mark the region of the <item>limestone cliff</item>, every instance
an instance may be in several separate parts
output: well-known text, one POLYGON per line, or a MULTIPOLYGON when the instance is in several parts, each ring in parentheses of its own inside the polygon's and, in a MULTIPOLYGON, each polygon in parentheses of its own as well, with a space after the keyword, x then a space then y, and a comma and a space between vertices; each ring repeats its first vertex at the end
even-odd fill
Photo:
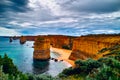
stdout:
POLYGON ((72 44, 73 40, 75 37, 68 36, 58 35, 48 35, 48 37, 50 40, 51 45, 56 48, 63 48, 68 49, 72 49, 72 44))
POLYGON ((91 58, 93 58, 97 55, 95 54, 101 50, 101 49, 113 46, 113 45, 120 44, 120 34, 119 36, 117 35, 118 36, 109 35, 103 36, 100 35, 96 36, 83 36, 78 38, 73 41, 73 45, 72 52, 69 58, 73 60, 82 59, 91 58))
MULTIPOLYGON (((49 39, 50 40, 50 44, 54 47, 59 48, 72 49, 73 40, 77 37, 68 36, 60 35, 41 35, 38 37, 49 39)), ((27 42, 28 41, 35 41, 37 37, 38 36, 24 36, 27 42)), ((23 42, 23 37, 20 37, 20 42, 22 42, 23 44, 24 40, 23 42)))
POLYGON ((35 41, 34 46, 34 51, 33 58, 39 60, 46 60, 50 58, 50 43, 49 39, 45 38, 41 38, 39 35, 35 41))
MULTIPOLYGON (((80 59, 94 58, 95 57, 97 52, 99 52, 102 48, 109 47, 114 46, 112 45, 119 44, 120 42, 120 37, 119 33, 118 35, 113 34, 115 35, 108 35, 102 34, 104 35, 90 35, 78 37, 67 36, 61 35, 43 35, 39 36, 39 38, 43 38, 46 40, 44 41, 45 40, 40 41, 36 41, 34 40, 36 40, 37 36, 30 36, 20 37, 20 41, 21 43, 25 43, 26 40, 29 41, 35 41, 35 45, 34 48, 35 46, 35 50, 34 52, 36 56, 37 54, 35 53, 42 52, 43 49, 43 53, 44 51, 45 53, 44 48, 40 47, 43 46, 47 45, 49 46, 45 48, 48 49, 50 47, 50 43, 53 47, 59 48, 72 49, 72 52, 69 58, 73 60, 80 59), (48 42, 49 44, 49 45, 47 44, 48 42)), ((49 50, 48 51, 49 53, 49 50)))

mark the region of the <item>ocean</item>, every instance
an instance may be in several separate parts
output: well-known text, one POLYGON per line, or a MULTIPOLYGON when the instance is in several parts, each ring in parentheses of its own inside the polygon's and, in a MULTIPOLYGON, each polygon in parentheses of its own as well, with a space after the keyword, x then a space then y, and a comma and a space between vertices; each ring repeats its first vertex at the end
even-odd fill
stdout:
MULTIPOLYGON (((11 59, 12 57, 12 59, 14 63, 18 68, 18 69, 24 73, 39 74, 48 74, 54 76, 58 75, 61 71, 62 72, 63 69, 70 67, 70 64, 64 61, 60 61, 56 62, 52 60, 46 61, 34 61, 33 58, 33 54, 34 48, 32 48, 34 41, 28 41, 24 44, 22 46, 19 42, 19 40, 14 40, 11 42, 9 42, 9 38, 1 37, 0 38, 0 55, 4 56, 5 52, 11 59)), ((59 54, 52 52, 50 52, 51 57, 56 58, 60 56, 59 54)))

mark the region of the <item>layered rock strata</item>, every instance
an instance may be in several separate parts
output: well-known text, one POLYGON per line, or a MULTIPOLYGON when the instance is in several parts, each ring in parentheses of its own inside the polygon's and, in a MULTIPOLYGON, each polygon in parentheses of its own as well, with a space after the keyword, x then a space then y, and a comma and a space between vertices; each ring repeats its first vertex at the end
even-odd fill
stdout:
POLYGON ((86 36, 80 37, 76 39, 73 41, 73 45, 72 52, 69 58, 73 60, 81 59, 94 58, 96 55, 97 57, 97 54, 101 49, 106 48, 113 46, 117 44, 120 44, 120 36, 111 36, 107 35, 109 36, 86 36))
POLYGON ((50 57, 50 43, 49 39, 39 37, 35 40, 34 47, 34 51, 33 58, 37 60, 48 60, 50 57))
MULTIPOLYGON (((68 36, 60 35, 42 35, 38 37, 45 38, 46 38, 50 40, 50 43, 53 47, 58 48, 72 49, 73 40, 77 37, 68 36)), ((38 36, 24 36, 26 40, 27 41, 35 41, 37 37, 38 36)), ((20 38, 20 42, 24 43, 22 42, 24 42, 23 36, 21 37, 20 38)))

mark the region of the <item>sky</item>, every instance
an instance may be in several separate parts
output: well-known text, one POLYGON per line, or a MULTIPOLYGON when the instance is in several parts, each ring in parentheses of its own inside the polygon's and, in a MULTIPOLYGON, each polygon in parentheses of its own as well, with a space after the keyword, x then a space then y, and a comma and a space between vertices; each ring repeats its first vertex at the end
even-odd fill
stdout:
POLYGON ((49 35, 47 34, 56 35, 64 35, 77 36, 89 34, 103 34, 120 33, 120 0, 0 0, 0 36, 6 36, 25 35, 49 35))

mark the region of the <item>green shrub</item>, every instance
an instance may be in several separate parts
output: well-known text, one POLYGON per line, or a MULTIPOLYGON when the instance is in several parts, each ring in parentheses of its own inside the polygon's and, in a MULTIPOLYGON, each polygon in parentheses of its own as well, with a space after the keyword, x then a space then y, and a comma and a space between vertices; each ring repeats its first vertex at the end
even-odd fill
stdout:
POLYGON ((117 68, 120 69, 120 62, 114 58, 110 58, 106 57, 108 58, 102 58, 97 61, 99 61, 103 64, 104 64, 113 68, 117 68))
POLYGON ((103 67, 97 69, 97 71, 93 71, 93 73, 89 74, 86 79, 87 80, 120 80, 120 75, 119 77, 116 73, 116 71, 112 70, 114 69, 106 65, 103 65, 103 67))
POLYGON ((101 66, 101 63, 96 60, 90 59, 84 61, 83 60, 79 60, 75 61, 76 66, 80 68, 82 72, 89 73, 92 69, 97 68, 101 66))
POLYGON ((3 72, 6 74, 8 74, 16 76, 16 74, 20 73, 17 68, 13 63, 12 59, 11 59, 5 54, 3 58, 1 56, 0 59, 0 65, 3 66, 3 72))
POLYGON ((97 53, 103 53, 108 50, 108 48, 104 48, 102 49, 97 53))
POLYGON ((40 75, 42 74, 38 75, 28 74, 23 74, 22 72, 18 71, 17 67, 14 65, 12 59, 11 59, 5 54, 3 58, 0 56, 0 63, 1 61, 0 66, 0 80, 59 80, 49 75, 40 75))

